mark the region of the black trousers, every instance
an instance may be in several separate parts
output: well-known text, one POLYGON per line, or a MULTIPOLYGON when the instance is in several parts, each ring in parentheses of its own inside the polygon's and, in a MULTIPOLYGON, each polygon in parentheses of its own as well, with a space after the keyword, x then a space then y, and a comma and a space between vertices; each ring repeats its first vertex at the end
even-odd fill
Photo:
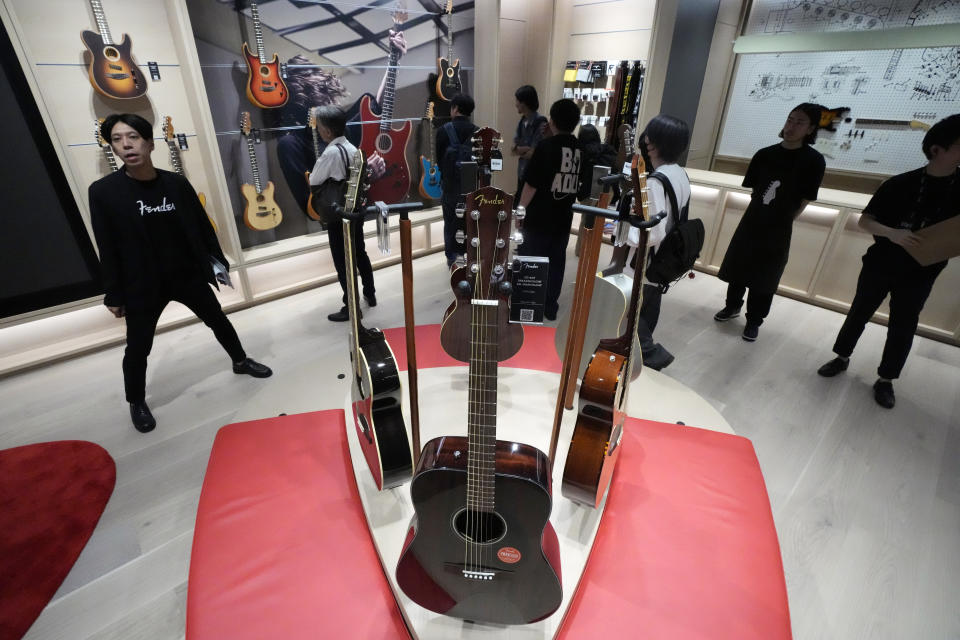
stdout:
POLYGON ((151 351, 157 323, 162 311, 170 301, 178 301, 185 305, 214 332, 215 337, 228 354, 232 362, 240 362, 247 357, 234 328, 227 318, 210 286, 197 276, 165 285, 156 304, 145 310, 128 311, 126 317, 127 342, 122 365, 123 369, 126 400, 130 402, 143 402, 145 398, 145 381, 147 365, 147 358, 151 351))
POLYGON ((546 285, 544 311, 548 315, 555 315, 559 308, 558 301, 563 283, 567 246, 571 235, 566 231, 560 234, 545 234, 529 231, 523 233, 524 241, 519 247, 517 253, 521 255, 534 256, 543 256, 549 258, 549 266, 546 285))
POLYGON ((656 349, 656 344, 653 339, 653 333, 657 325, 661 307, 662 292, 659 286, 644 283, 642 292, 643 298, 637 323, 637 334, 643 356, 650 356, 656 349))
POLYGON ((443 198, 441 202, 444 223, 443 227, 444 239, 444 250, 448 266, 452 265, 458 256, 465 253, 465 245, 456 241, 456 232, 465 228, 464 220, 457 217, 455 211, 457 202, 451 199, 443 198))
MULTIPOLYGON (((762 325, 764 319, 769 313, 775 293, 759 292, 751 288, 747 297, 747 308, 746 317, 747 323, 758 326, 762 325)), ((738 283, 729 283, 726 298, 726 307, 738 309, 743 305, 743 301, 747 291, 747 287, 738 283)))
MULTIPOLYGON (((362 284, 362 292, 364 296, 371 296, 375 295, 375 289, 372 266, 365 248, 362 225, 354 222, 351 226, 353 232, 355 260, 362 284)), ((341 223, 335 222, 328 227, 328 238, 331 253, 343 293, 342 300, 345 306, 347 299, 347 288, 343 228, 341 223)))
POLYGON ((889 379, 898 378, 907 359, 918 323, 920 313, 940 271, 920 275, 888 270, 865 261, 858 280, 855 296, 850 309, 837 337, 833 350, 838 356, 849 357, 869 320, 886 297, 890 295, 890 312, 886 339, 878 371, 878 377, 889 379))

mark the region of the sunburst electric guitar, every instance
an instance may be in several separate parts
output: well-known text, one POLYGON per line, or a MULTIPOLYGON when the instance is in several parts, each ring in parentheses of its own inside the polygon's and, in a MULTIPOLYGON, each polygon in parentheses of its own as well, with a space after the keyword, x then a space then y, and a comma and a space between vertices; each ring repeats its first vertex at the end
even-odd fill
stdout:
POLYGON ((448 54, 446 58, 438 58, 438 76, 436 84, 436 92, 438 97, 444 101, 448 102, 457 94, 462 92, 462 86, 460 78, 460 60, 453 61, 453 29, 452 20, 453 0, 447 0, 445 11, 447 15, 447 24, 448 54))
POLYGON ((120 43, 114 43, 101 4, 100 0, 89 0, 97 24, 98 32, 83 30, 80 37, 91 55, 88 71, 89 80, 95 90, 106 97, 118 99, 130 99, 142 96, 147 90, 147 82, 131 54, 132 41, 127 34, 123 34, 120 43))
POLYGON ((251 127, 250 112, 242 112, 241 117, 241 131, 245 139, 254 182, 253 186, 245 183, 241 185, 241 191, 245 201, 245 207, 243 217, 245 225, 252 230, 259 231, 269 230, 278 226, 282 220, 282 213, 274 198, 275 184, 270 180, 264 188, 261 183, 251 127))
POLYGON ((246 93, 249 100, 255 105, 262 108, 275 108, 285 105, 288 99, 288 90, 282 76, 278 59, 278 54, 274 53, 272 59, 268 62, 264 47, 262 28, 256 3, 251 1, 250 6, 254 29, 257 50, 255 54, 251 52, 247 43, 243 43, 243 53, 248 69, 248 80, 246 88, 246 93))

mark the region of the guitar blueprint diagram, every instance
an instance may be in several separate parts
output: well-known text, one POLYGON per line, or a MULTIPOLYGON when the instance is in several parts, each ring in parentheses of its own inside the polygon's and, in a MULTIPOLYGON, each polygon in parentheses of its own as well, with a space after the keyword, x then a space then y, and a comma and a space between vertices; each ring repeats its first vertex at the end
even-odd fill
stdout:
POLYGON ((872 30, 954 23, 960 22, 960 0, 754 0, 745 35, 774 35, 790 33, 872 30))

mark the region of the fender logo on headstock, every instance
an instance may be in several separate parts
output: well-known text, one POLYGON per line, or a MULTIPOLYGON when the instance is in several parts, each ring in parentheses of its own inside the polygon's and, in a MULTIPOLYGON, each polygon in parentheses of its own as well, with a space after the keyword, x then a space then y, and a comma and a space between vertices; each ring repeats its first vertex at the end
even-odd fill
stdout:
POLYGON ((476 199, 478 206, 493 205, 500 205, 504 204, 504 198, 497 196, 491 199, 487 199, 483 194, 477 194, 476 199))

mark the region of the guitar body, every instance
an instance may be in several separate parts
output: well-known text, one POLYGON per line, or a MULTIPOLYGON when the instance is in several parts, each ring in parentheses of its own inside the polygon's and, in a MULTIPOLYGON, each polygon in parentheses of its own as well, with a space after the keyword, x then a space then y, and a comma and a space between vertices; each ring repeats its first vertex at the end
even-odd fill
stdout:
MULTIPOLYGON (((204 193, 200 192, 197 195, 202 207, 205 211, 206 203, 206 197, 204 193)), ((218 231, 218 227, 212 217, 208 212, 205 212, 210 223, 214 231, 216 232, 218 231)))
POLYGON ((451 65, 450 61, 445 58, 441 57, 438 61, 439 74, 436 83, 436 92, 438 97, 447 103, 456 95, 462 92, 462 87, 460 77, 460 59, 458 59, 451 65))
POLYGON ((320 215, 315 209, 313 205, 313 194, 311 189, 310 191, 310 171, 304 172, 306 182, 307 182, 309 194, 306 210, 307 215, 313 220, 318 221, 322 221, 322 217, 320 215))
POLYGON ((119 44, 105 44, 100 34, 86 29, 81 34, 81 38, 92 57, 88 67, 88 75, 93 88, 99 93, 109 98, 120 99, 129 99, 138 98, 147 92, 147 81, 134 61, 131 54, 132 40, 124 33, 119 44))
POLYGON ((621 409, 621 399, 625 384, 627 360, 622 354, 600 348, 592 356, 580 388, 578 416, 574 428, 562 476, 561 493, 568 498, 595 508, 599 505, 610 483, 620 450, 619 443, 626 414, 621 409))
POLYGON ((276 227, 282 222, 282 214, 274 198, 275 185, 270 180, 259 195, 255 187, 249 184, 241 184, 241 191, 245 201, 245 206, 243 218, 246 226, 254 231, 265 231, 276 227))
POLYGON ((361 124, 361 142, 359 147, 368 159, 374 152, 384 158, 386 169, 385 174, 369 186, 368 197, 371 202, 382 201, 388 204, 399 203, 405 199, 410 188, 411 178, 406 159, 406 148, 411 136, 412 124, 408 120, 398 129, 389 128, 381 132, 379 121, 381 116, 374 114, 371 105, 372 98, 367 94, 361 99, 360 108, 361 121, 367 124, 361 124))
MULTIPOLYGON (((446 311, 441 325, 440 342, 445 352, 456 360, 469 362, 471 354, 471 323, 472 309, 470 293, 458 287, 458 283, 470 279, 466 267, 460 267, 451 272, 451 283, 456 297, 454 303, 446 311)), ((504 304, 497 308, 498 349, 497 360, 501 362, 515 355, 523 344, 523 328, 520 323, 509 323, 509 305, 504 304)))
POLYGON ((525 624, 545 618, 557 610, 562 600, 559 547, 556 534, 548 520, 551 508, 550 461, 544 453, 528 445, 497 440, 495 448, 495 493, 501 497, 493 513, 472 512, 467 519, 467 457, 468 438, 448 436, 434 439, 425 444, 411 487, 411 499, 416 510, 396 570, 397 585, 417 604, 438 613, 467 620, 497 624, 525 624), (468 533, 478 544, 477 556, 465 558, 465 537, 468 533), (493 573, 488 579, 463 576, 463 569, 493 573))
MULTIPOLYGON (((410 479, 413 470, 411 450, 401 409, 401 385, 395 358, 382 333, 376 329, 361 328, 359 332, 359 374, 352 387, 352 406, 359 442, 367 463, 378 489, 395 487, 410 479)), ((351 346, 351 360, 356 350, 351 346)))
POLYGON ((438 165, 425 157, 420 155, 421 171, 421 176, 419 184, 419 193, 423 198, 436 200, 441 198, 442 193, 441 184, 441 173, 438 165))
POLYGON ((243 55, 248 67, 248 80, 246 88, 247 97, 255 105, 262 108, 275 108, 285 105, 288 99, 288 90, 280 74, 278 56, 275 52, 272 61, 262 64, 258 56, 252 54, 247 44, 243 44, 243 55))
MULTIPOLYGON (((596 345, 605 337, 622 334, 626 327, 627 318, 626 314, 632 293, 633 279, 625 274, 620 273, 609 276, 596 278, 585 332, 583 345, 596 345)), ((560 358, 563 358, 570 321, 568 314, 558 326, 555 335, 555 347, 560 358)), ((584 380, 593 352, 584 351, 578 364, 577 377, 584 380)), ((639 351, 639 340, 634 333, 634 348, 639 351)), ((640 372, 638 368, 633 375, 635 379, 640 372)))

